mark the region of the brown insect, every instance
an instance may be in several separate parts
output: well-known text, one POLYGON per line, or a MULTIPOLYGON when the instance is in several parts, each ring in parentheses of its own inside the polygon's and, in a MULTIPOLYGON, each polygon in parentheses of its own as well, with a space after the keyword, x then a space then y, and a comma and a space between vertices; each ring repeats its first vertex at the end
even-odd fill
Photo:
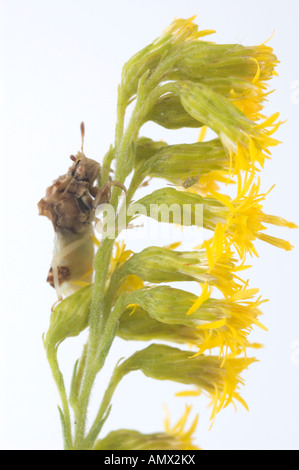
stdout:
POLYGON ((38 204, 39 214, 46 216, 51 220, 55 233, 55 243, 52 263, 47 280, 56 290, 59 298, 63 295, 69 295, 87 283, 92 282, 92 277, 95 239, 93 225, 95 209, 98 205, 108 203, 111 197, 111 186, 119 186, 127 193, 125 186, 118 182, 109 180, 101 189, 97 185, 98 179, 101 172, 101 167, 99 163, 85 156, 83 152, 85 130, 83 121, 81 127, 82 147, 76 156, 70 156, 73 163, 66 174, 55 180, 51 186, 47 188, 46 196, 40 200, 38 204))

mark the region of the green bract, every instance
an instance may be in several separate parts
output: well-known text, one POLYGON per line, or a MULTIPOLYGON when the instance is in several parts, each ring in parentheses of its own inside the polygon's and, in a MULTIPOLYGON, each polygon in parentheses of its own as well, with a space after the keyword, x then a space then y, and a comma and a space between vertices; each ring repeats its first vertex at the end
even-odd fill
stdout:
POLYGON ((141 138, 137 143, 135 163, 140 173, 145 173, 150 176, 162 178, 182 184, 186 180, 190 177, 196 177, 198 179, 204 174, 217 170, 223 170, 227 164, 227 155, 222 144, 217 138, 210 141, 191 144, 168 145, 163 142, 154 142, 149 139, 141 138))
MULTIPOLYGON (((145 207, 147 215, 160 222, 172 223, 189 226, 196 225, 196 226, 214 230, 218 222, 223 223, 225 219, 220 212, 228 213, 228 209, 219 201, 213 198, 204 198, 198 194, 179 191, 173 188, 164 188, 155 191, 149 195, 137 201, 135 207, 139 205, 145 207)), ((134 205, 131 210, 133 211, 134 205)))
POLYGON ((59 344, 67 338, 70 337, 79 335, 88 325, 88 321, 91 296, 91 286, 85 287, 65 299, 55 307, 51 315, 49 328, 45 337, 44 343, 46 348, 51 347, 58 347, 59 344))
POLYGON ((164 323, 150 316, 146 311, 139 307, 137 307, 132 315, 132 308, 126 310, 123 314, 120 320, 118 332, 118 336, 126 340, 143 341, 157 340, 168 341, 181 344, 192 344, 197 345, 204 333, 193 327, 189 327, 182 324, 176 324, 164 323))

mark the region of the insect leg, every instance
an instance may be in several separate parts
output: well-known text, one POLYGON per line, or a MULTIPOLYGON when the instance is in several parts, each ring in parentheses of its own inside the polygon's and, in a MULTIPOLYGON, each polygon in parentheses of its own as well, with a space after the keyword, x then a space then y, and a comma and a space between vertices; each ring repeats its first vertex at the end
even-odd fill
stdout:
POLYGON ((53 312, 58 303, 62 301, 63 300, 62 296, 60 296, 57 301, 55 301, 51 308, 51 312, 53 312))
POLYGON ((120 188, 125 192, 126 196, 128 195, 128 192, 125 186, 121 183, 117 181, 114 181, 114 180, 110 182, 111 187, 112 186, 116 186, 120 188))
POLYGON ((120 188, 124 191, 127 196, 127 191, 126 187, 121 183, 117 181, 108 181, 98 192, 93 202, 93 207, 95 208, 99 205, 104 203, 108 203, 111 197, 111 188, 112 186, 116 186, 120 188))

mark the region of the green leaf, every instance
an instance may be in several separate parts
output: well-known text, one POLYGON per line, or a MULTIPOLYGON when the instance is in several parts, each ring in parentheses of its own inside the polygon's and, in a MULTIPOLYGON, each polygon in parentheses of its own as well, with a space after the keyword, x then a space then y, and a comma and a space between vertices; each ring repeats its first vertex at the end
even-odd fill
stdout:
POLYGON ((46 348, 50 347, 56 347, 67 338, 70 337, 79 335, 88 325, 89 313, 91 297, 92 284, 79 290, 59 303, 54 309, 51 315, 49 328, 46 335, 44 342, 46 348))
POLYGON ((65 450, 69 450, 70 449, 70 445, 71 443, 69 442, 66 430, 66 425, 64 416, 63 412, 59 406, 58 407, 59 413, 62 429, 63 438, 64 444, 64 448, 65 450))

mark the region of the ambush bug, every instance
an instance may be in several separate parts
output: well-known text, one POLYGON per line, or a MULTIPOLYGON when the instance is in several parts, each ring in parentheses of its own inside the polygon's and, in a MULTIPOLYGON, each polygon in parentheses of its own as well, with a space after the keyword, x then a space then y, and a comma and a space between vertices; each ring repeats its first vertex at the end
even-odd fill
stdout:
POLYGON ((69 157, 73 163, 66 174, 59 177, 47 188, 45 197, 40 200, 38 204, 39 214, 47 217, 51 220, 55 233, 55 239, 53 257, 47 280, 56 290, 59 299, 74 292, 84 285, 92 282, 95 237, 93 225, 97 205, 108 203, 111 196, 111 189, 113 185, 121 188, 126 192, 126 188, 119 182, 110 180, 100 188, 97 184, 101 170, 100 164, 94 160, 86 157, 83 151, 85 129, 83 121, 80 126, 82 142, 81 151, 69 157))

